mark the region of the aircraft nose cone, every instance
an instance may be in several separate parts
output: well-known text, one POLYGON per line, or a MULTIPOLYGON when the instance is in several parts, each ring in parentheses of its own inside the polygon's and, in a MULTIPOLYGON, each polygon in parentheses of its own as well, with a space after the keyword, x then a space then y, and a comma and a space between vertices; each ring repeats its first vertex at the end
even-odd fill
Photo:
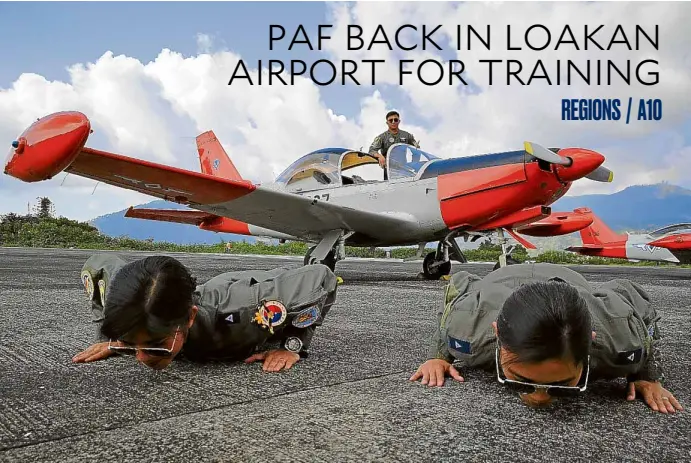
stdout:
POLYGON ((556 173, 560 180, 570 182, 584 177, 592 172, 605 162, 605 157, 601 154, 595 151, 581 148, 568 148, 559 150, 559 155, 573 159, 571 166, 556 166, 556 173))

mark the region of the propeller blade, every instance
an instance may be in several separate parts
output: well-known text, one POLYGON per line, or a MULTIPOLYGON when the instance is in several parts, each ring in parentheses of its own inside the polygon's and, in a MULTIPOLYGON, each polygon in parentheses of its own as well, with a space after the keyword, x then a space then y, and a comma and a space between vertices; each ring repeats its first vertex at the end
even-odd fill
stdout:
POLYGON ((608 183, 613 181, 613 172, 607 168, 603 166, 599 166, 598 168, 585 177, 591 180, 602 182, 608 182, 608 183))
POLYGON ((572 165, 572 160, 568 158, 559 155, 535 143, 528 142, 524 142, 525 151, 537 158, 549 163, 554 164, 568 166, 572 165))

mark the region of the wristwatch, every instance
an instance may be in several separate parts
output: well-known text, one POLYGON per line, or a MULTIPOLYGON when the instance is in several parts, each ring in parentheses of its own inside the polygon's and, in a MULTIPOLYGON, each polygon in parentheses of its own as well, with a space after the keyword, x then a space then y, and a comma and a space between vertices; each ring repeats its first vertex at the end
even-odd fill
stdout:
POLYGON ((301 339, 297 337, 288 337, 284 342, 284 348, 289 351, 299 354, 303 347, 303 343, 301 339))

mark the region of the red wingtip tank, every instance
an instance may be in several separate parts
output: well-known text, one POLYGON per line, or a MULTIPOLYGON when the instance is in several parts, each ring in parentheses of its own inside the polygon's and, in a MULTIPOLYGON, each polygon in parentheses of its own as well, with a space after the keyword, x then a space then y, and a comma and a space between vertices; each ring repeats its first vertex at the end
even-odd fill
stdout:
POLYGON ((91 131, 91 124, 87 117, 81 112, 72 111, 55 113, 37 120, 20 135, 13 143, 5 164, 4 173, 26 182, 35 182, 50 179, 68 167, 79 154, 84 146, 91 131))

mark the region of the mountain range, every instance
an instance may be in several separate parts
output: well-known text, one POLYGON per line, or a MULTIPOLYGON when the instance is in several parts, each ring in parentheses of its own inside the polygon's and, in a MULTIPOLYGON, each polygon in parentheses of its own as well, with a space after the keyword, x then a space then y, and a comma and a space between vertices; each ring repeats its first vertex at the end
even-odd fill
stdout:
MULTIPOLYGON (((553 211, 570 211, 578 207, 589 207, 616 232, 635 232, 648 231, 670 224, 682 222, 691 222, 691 190, 666 183, 650 185, 635 185, 613 194, 587 195, 564 197, 551 206, 553 211)), ((128 236, 135 239, 150 239, 181 244, 209 244, 223 241, 245 241, 249 243, 255 243, 257 238, 247 236, 204 231, 189 225, 124 218, 125 210, 94 218, 90 223, 109 236, 128 236)), ((539 248, 550 249, 561 249, 578 241, 578 233, 560 237, 531 239, 539 248)), ((136 207, 182 209, 189 209, 179 204, 156 200, 136 207)))

